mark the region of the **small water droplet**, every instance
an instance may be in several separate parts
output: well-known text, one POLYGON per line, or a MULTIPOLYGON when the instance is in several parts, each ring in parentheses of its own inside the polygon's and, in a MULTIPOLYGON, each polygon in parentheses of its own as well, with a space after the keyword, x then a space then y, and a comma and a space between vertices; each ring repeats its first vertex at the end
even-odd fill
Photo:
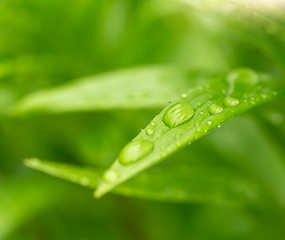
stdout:
POLYGON ((145 130, 143 129, 138 130, 141 132, 142 132, 145 130))
POLYGON ((175 136, 175 139, 177 139, 181 137, 182 135, 183 134, 179 134, 175 136))
POLYGON ((239 100, 235 98, 231 97, 226 97, 223 101, 224 106, 228 107, 232 107, 237 105, 239 104, 239 100))
POLYGON ((201 106, 201 103, 197 103, 198 106, 201 106))
POLYGON ((212 125, 212 121, 208 120, 210 121, 207 121, 207 125, 210 125, 208 126, 212 125))
POLYGON ((146 132, 146 134, 150 136, 153 135, 154 131, 153 129, 148 129, 146 132))
POLYGON ((218 125, 217 128, 221 128, 221 125, 218 125))
POLYGON ((181 98, 187 98, 187 94, 186 93, 182 93, 181 96, 181 98))
POLYGON ((187 122, 193 117, 194 113, 194 109, 191 104, 185 102, 181 102, 173 105, 167 109, 163 117, 163 121, 168 127, 173 128, 178 126, 187 122))
POLYGON ((107 182, 111 182, 116 180, 117 178, 118 180, 118 176, 119 176, 117 172, 111 169, 109 170, 107 170, 104 175, 103 177, 107 182))
POLYGON ((119 156, 119 162, 123 165, 127 165, 135 162, 139 160, 148 154, 153 150, 153 143, 150 142, 145 140, 134 140, 125 146, 119 156))
POLYGON ((150 126, 153 126, 151 127, 155 126, 155 123, 154 122, 151 122, 150 126))
POLYGON ((264 99, 268 98, 267 97, 267 95, 265 94, 261 94, 261 97, 264 99))
POLYGON ((202 111, 198 114, 203 115, 204 113, 202 111))
POLYGON ((196 127, 200 126, 200 122, 197 122, 193 125, 196 127))
POLYGON ((217 114, 223 111, 223 108, 220 106, 216 104, 213 104, 213 105, 209 107, 209 112, 214 115, 215 114, 217 114))

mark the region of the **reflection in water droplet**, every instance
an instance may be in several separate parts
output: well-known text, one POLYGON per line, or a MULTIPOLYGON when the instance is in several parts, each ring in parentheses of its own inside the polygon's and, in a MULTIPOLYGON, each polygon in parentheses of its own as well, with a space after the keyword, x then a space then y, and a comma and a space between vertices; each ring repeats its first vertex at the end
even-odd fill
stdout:
POLYGON ((239 104, 239 100, 235 98, 231 97, 226 97, 223 101, 224 106, 228 107, 232 107, 237 105, 239 104))
POLYGON ((116 178, 117 180, 119 176, 117 172, 111 169, 109 170, 107 170, 104 175, 103 177, 107 182, 111 182, 116 180, 116 178))
POLYGON ((153 129, 148 129, 146 132, 146 134, 150 136, 151 135, 153 135, 154 131, 153 129))
POLYGON ((220 106, 216 104, 213 104, 213 105, 209 107, 209 112, 214 115, 215 114, 217 114, 223 111, 223 108, 220 106))
POLYGON ((153 143, 150 142, 145 140, 134 140, 125 146, 120 154, 119 158, 119 162, 123 165, 127 165, 135 162, 139 160, 148 154, 153 150, 153 143))
POLYGON ((181 102, 173 105, 167 109, 163 117, 163 121, 169 128, 173 128, 185 123, 191 119, 194 114, 194 109, 191 104, 185 102, 181 102))

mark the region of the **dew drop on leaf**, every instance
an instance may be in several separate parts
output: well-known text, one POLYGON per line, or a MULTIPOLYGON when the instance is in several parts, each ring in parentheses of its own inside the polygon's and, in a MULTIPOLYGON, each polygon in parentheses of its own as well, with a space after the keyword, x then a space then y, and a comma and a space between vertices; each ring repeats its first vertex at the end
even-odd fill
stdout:
POLYGON ((150 136, 153 135, 154 131, 153 129, 148 129, 146 132, 146 134, 150 136))
POLYGON ((173 128, 185 123, 191 119, 195 112, 193 106, 190 104, 185 102, 181 102, 173 105, 167 109, 163 117, 163 121, 169 128, 173 128))
POLYGON ((150 142, 146 140, 134 140, 125 146, 119 156, 119 162, 123 165, 128 165, 137 161, 148 154, 153 150, 153 143, 150 142))
POLYGON ((216 104, 213 104, 213 105, 209 107, 209 112, 214 115, 215 114, 217 114, 223 111, 223 108, 220 106, 216 104))
POLYGON ((235 98, 231 97, 226 97, 223 101, 224 106, 228 107, 232 107, 237 105, 239 104, 239 100, 235 98))
POLYGON ((210 125, 208 126, 212 125, 212 121, 208 120, 210 121, 207 121, 207 125, 210 125))

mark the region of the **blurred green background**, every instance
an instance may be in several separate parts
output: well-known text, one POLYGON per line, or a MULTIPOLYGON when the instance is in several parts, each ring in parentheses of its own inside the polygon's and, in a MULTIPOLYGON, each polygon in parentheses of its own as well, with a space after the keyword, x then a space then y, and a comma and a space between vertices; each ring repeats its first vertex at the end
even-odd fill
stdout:
MULTIPOLYGON (((110 194, 99 200, 93 198, 91 190, 46 175, 24 167, 22 162, 27 156, 84 166, 107 168, 114 160, 122 147, 162 109, 163 105, 143 108, 111 108, 84 112, 80 111, 55 114, 35 114, 16 116, 10 114, 10 107, 30 93, 72 83, 73 79, 142 66, 170 66, 184 73, 186 85, 191 86, 194 76, 208 77, 227 72, 237 67, 249 67, 261 72, 282 76, 285 69, 284 18, 273 19, 265 26, 262 21, 252 20, 252 10, 218 1, 103 0, 58 1, 54 0, 0 0, 0 198, 0 240, 35 240, 142 239, 191 239, 196 240, 221 239, 284 239, 285 233, 285 148, 284 99, 268 103, 239 117, 200 140, 192 146, 178 152, 160 165, 171 172, 171 164, 209 169, 209 174, 201 175, 196 189, 202 189, 196 200, 156 199, 146 193, 139 194, 139 198, 130 192, 128 197, 110 194), (203 179, 208 179, 210 174, 220 168, 231 171, 249 180, 256 191, 251 192, 238 184, 230 185, 237 195, 246 195, 250 202, 238 197, 236 205, 214 199, 223 199, 216 190, 213 196, 203 195, 203 179)), ((109 95, 101 97, 103 101, 109 102, 109 95)), ((115 96, 121 89, 111 92, 115 96)), ((175 85, 175 76, 170 81, 175 85)), ((180 184, 186 187, 187 181, 180 184)))

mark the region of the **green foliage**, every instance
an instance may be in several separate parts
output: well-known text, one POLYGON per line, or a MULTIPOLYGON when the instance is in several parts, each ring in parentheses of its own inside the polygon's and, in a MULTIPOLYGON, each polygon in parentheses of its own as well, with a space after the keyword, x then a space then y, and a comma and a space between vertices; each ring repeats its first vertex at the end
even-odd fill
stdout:
POLYGON ((284 6, 280 1, 220 1, 102 0, 65 1, 47 0, 6 0, 0 2, 0 198, 0 240, 71 239, 170 239, 265 239, 281 240, 284 236, 285 180, 285 129, 284 116, 285 27, 284 6), (96 199, 91 195, 94 190, 97 198, 109 192, 104 198, 96 199))

